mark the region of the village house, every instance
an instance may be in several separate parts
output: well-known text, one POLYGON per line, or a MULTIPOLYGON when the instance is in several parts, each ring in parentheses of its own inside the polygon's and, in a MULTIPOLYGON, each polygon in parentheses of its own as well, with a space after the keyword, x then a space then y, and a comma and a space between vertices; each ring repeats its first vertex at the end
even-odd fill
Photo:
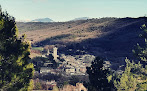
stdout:
POLYGON ((51 69, 46 67, 41 67, 40 69, 40 73, 47 73, 51 72, 51 69))

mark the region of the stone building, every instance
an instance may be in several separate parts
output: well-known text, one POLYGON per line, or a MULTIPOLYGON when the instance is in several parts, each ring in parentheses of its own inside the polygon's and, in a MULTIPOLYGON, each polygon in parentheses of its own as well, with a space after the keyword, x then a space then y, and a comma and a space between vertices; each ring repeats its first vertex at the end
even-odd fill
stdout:
POLYGON ((49 49, 48 49, 46 54, 41 56, 44 57, 49 57, 47 56, 52 55, 54 60, 57 62, 60 60, 56 59, 60 56, 57 54, 57 49, 59 48, 55 47, 54 46, 52 54, 49 49))
POLYGON ((69 74, 71 74, 75 73, 75 68, 65 68, 65 72, 69 74))
POLYGON ((54 60, 57 60, 57 57, 59 57, 59 55, 57 55, 57 49, 59 48, 55 47, 53 49, 53 53, 52 54, 54 58, 54 60))
POLYGON ((40 69, 40 73, 47 73, 51 72, 51 69, 46 67, 41 67, 40 69))
POLYGON ((86 67, 82 67, 78 70, 81 71, 79 72, 86 73, 87 70, 86 67))

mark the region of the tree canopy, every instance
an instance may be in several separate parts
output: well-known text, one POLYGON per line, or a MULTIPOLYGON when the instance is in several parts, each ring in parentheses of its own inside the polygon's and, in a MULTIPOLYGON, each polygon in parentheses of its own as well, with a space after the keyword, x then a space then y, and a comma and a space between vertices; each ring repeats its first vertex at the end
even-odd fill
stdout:
POLYGON ((22 36, 20 39, 18 36, 18 31, 14 17, 8 16, 10 15, 6 12, 2 12, 1 8, 0 11, 0 90, 9 91, 28 91, 32 89, 33 87, 32 88, 33 81, 31 80, 32 78, 34 69, 33 68, 33 64, 29 62, 30 48, 31 46, 29 42, 25 40, 25 36, 22 36))
POLYGON ((90 85, 92 86, 90 90, 91 91, 91 90, 94 91, 110 91, 112 86, 114 85, 110 83, 109 83, 107 78, 110 72, 109 71, 109 70, 104 68, 103 66, 104 62, 103 59, 102 59, 98 57, 97 56, 93 62, 92 60, 92 64, 91 67, 87 67, 87 72, 89 75, 90 85))
POLYGON ((143 31, 143 33, 139 35, 141 37, 145 39, 145 45, 141 47, 139 44, 137 44, 135 50, 134 48, 133 53, 135 54, 135 58, 136 56, 140 62, 141 60, 141 62, 144 66, 147 65, 147 28, 145 24, 141 26, 141 28, 143 31))
POLYGON ((138 62, 139 63, 135 63, 133 60, 131 63, 129 59, 125 59, 126 63, 125 71, 121 74, 115 78, 114 83, 114 84, 118 91, 146 91, 147 89, 147 42, 146 37, 147 39, 147 29, 145 25, 141 25, 143 26, 140 28, 144 30, 142 34, 140 34, 140 36, 145 38, 145 46, 142 47, 138 44, 137 43, 136 49, 133 50, 133 52, 135 55, 136 58, 137 56, 138 62))

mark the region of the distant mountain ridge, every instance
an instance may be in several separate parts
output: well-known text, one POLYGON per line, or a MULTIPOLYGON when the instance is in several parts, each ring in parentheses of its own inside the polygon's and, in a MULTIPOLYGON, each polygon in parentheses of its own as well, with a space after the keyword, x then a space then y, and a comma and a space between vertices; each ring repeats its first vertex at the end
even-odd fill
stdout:
POLYGON ((70 21, 82 20, 86 20, 91 18, 88 17, 78 17, 80 18, 76 18, 70 21))
POLYGON ((54 22, 52 19, 48 18, 38 18, 40 19, 35 19, 30 22, 54 22))

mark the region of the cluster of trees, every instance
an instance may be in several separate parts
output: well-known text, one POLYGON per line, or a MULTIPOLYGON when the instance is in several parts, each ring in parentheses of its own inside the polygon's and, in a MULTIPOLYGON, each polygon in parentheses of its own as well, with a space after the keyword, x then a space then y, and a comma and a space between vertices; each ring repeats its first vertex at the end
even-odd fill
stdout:
POLYGON ((25 41, 25 37, 24 35, 20 38, 18 38, 18 30, 16 26, 16 23, 14 17, 8 16, 10 15, 6 12, 2 12, 2 10, 0 7, 0 90, 3 91, 29 91, 33 89, 33 82, 32 77, 34 72, 33 64, 29 62, 30 48, 31 47, 29 43, 30 42, 25 41))
POLYGON ((104 62, 103 59, 102 59, 98 57, 96 57, 96 58, 92 63, 91 67, 87 67, 87 73, 89 74, 89 78, 90 82, 88 85, 88 90, 91 91, 110 91, 111 87, 113 87, 113 84, 112 83, 108 81, 107 77, 110 73, 110 71, 109 70, 104 68, 103 66, 104 62))
POLYGON ((32 64, 33 62, 34 66, 34 67, 36 71, 40 71, 40 68, 43 67, 45 62, 52 63, 52 64, 46 66, 54 69, 56 69, 57 68, 59 64, 54 60, 53 59, 52 54, 51 56, 46 58, 44 57, 35 57, 30 60, 32 64))
POLYGON ((89 74, 89 78, 90 82, 87 87, 88 87, 88 90, 93 91, 146 91, 147 89, 147 39, 146 41, 147 35, 147 29, 145 25, 141 25, 143 26, 141 27, 144 31, 144 33, 142 34, 140 34, 140 36, 145 38, 145 46, 143 47, 139 46, 139 44, 137 44, 136 49, 133 50, 133 52, 138 60, 139 60, 138 63, 137 63, 126 58, 125 60, 126 64, 126 66, 124 72, 121 74, 119 74, 115 72, 114 73, 109 70, 110 69, 105 69, 103 65, 104 60, 96 56, 96 58, 92 63, 91 67, 87 67, 87 73, 89 74))
POLYGON ((142 65, 141 63, 140 65, 140 60, 136 65, 136 63, 132 61, 131 63, 130 60, 126 58, 125 61, 126 61, 126 65, 125 70, 123 74, 117 76, 117 79, 114 80, 114 84, 118 91, 126 90, 127 91, 135 91, 135 90, 139 91, 143 91, 147 90, 147 70, 146 66, 145 69, 142 65))

